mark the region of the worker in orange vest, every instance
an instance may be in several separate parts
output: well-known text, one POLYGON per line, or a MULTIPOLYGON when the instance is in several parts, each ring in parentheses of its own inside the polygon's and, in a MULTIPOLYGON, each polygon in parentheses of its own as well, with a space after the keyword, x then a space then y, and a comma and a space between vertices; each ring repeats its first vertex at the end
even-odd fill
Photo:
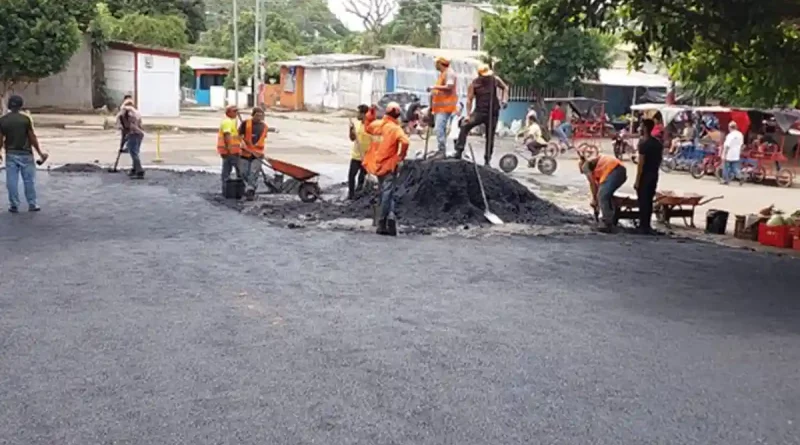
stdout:
POLYGON ((217 151, 222 160, 222 171, 221 175, 223 195, 224 194, 226 181, 230 178, 231 173, 235 168, 238 179, 242 177, 239 165, 239 160, 241 152, 241 143, 239 135, 237 123, 238 109, 236 106, 228 106, 225 111, 225 117, 222 122, 218 131, 217 146, 217 151))
POLYGON ((264 156, 268 127, 265 121, 265 111, 259 107, 255 107, 252 111, 251 118, 241 123, 238 129, 239 133, 242 137, 243 148, 239 164, 239 167, 245 181, 245 196, 248 201, 254 200, 264 156))
POLYGON ((394 194, 398 167, 405 159, 410 142, 399 121, 401 114, 401 108, 396 102, 392 102, 387 105, 384 117, 369 124, 366 128, 366 132, 374 138, 363 160, 363 165, 368 173, 377 177, 379 182, 380 198, 380 217, 378 223, 377 234, 395 236, 397 235, 395 208, 396 203, 394 194))
POLYGON ((598 231, 610 232, 614 225, 614 208, 613 199, 614 193, 627 181, 627 174, 626 169, 620 160, 613 156, 602 155, 589 159, 579 154, 579 169, 588 178, 591 194, 591 207, 600 210, 601 216, 598 226, 598 231))
POLYGON ((443 57, 436 57, 435 62, 436 68, 440 73, 436 83, 433 87, 427 88, 431 95, 431 108, 430 110, 434 117, 434 128, 436 132, 438 152, 434 156, 445 157, 446 151, 447 135, 446 137, 447 125, 458 106, 458 98, 456 86, 457 78, 455 71, 450 66, 450 61, 443 57))

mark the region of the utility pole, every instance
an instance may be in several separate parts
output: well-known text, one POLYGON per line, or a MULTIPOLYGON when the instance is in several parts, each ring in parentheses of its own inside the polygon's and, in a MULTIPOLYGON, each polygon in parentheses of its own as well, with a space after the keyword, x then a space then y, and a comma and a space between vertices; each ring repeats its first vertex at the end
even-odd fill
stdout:
POLYGON ((253 73, 253 103, 254 107, 259 106, 258 96, 260 89, 259 89, 261 77, 260 76, 260 59, 259 55, 260 51, 260 41, 261 15, 260 8, 261 0, 255 0, 255 41, 254 50, 253 73))
POLYGON ((239 105, 239 87, 240 83, 239 70, 239 61, 238 28, 238 9, 237 0, 233 0, 233 30, 234 52, 234 70, 235 92, 235 101, 234 105, 238 107, 239 105))

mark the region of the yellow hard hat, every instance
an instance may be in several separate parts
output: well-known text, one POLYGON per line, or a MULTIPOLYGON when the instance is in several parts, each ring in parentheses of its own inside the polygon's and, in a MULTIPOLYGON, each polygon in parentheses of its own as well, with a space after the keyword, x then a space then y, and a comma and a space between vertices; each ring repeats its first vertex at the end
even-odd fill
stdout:
POLYGON ((450 62, 448 59, 442 56, 437 56, 435 59, 435 63, 440 64, 447 66, 449 66, 450 62))
POLYGON ((489 76, 493 75, 493 72, 490 67, 486 64, 481 64, 478 68, 477 72, 479 76, 489 76))
POLYGON ((387 113, 392 110, 397 110, 398 112, 402 110, 401 109, 400 105, 396 102, 391 102, 386 106, 386 110, 385 110, 387 113))

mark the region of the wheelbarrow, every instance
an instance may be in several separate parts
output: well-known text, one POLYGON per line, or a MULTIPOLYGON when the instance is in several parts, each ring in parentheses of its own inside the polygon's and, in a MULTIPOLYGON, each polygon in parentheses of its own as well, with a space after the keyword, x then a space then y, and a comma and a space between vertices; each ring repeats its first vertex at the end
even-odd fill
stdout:
POLYGON ((321 189, 317 181, 319 174, 299 166, 272 158, 267 157, 262 160, 262 165, 273 171, 273 175, 263 174, 264 183, 271 193, 291 193, 296 186, 298 195, 302 202, 309 203, 314 202, 318 199, 321 199, 321 189), (294 180, 294 181, 283 180, 285 175, 294 180))

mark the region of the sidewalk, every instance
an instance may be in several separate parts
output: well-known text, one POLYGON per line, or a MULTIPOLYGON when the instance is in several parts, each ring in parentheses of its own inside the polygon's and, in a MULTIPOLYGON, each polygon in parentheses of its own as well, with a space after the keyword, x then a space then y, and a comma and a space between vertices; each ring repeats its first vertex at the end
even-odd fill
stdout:
MULTIPOLYGON (((214 133, 218 131, 223 112, 196 110, 182 110, 180 117, 154 117, 144 118, 144 130, 149 131, 157 131, 210 132, 214 133)), ((115 116, 109 115, 83 114, 77 115, 45 113, 41 114, 32 114, 36 127, 46 128, 105 130, 114 129, 115 125, 115 116)), ((338 121, 346 121, 346 117, 335 114, 328 115, 305 112, 288 112, 266 111, 267 119, 276 119, 325 124, 342 123, 338 121)), ((242 115, 250 114, 246 112, 242 115)))

